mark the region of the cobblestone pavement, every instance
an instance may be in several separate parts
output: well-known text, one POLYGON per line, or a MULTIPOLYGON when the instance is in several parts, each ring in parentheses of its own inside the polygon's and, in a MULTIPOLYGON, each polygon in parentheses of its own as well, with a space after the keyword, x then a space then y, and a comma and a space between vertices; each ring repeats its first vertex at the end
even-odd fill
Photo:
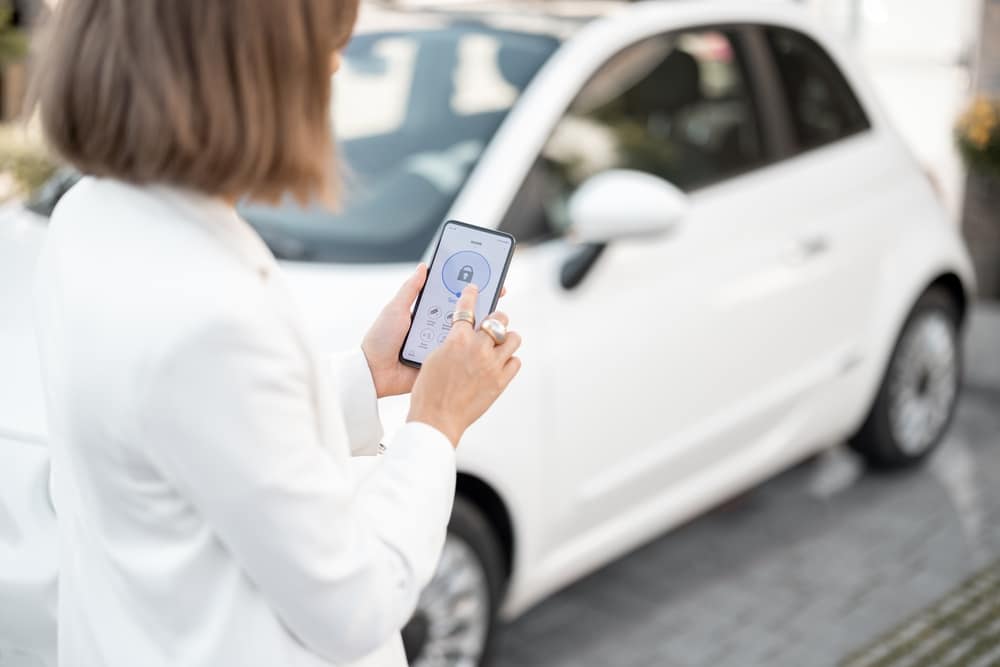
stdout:
POLYGON ((972 576, 956 590, 929 608, 913 616, 894 630, 844 661, 843 667, 931 667, 943 665, 969 667, 990 667, 1000 664, 1000 559, 991 566, 972 576))
POLYGON ((969 372, 957 419, 942 446, 921 470, 889 475, 869 473, 847 448, 834 449, 769 481, 734 502, 668 534, 550 598, 499 632, 497 667, 626 667, 630 666, 699 667, 825 667, 856 654, 906 620, 956 590, 969 576, 994 562, 1000 553, 1000 308, 982 308, 975 314, 967 353, 969 372))

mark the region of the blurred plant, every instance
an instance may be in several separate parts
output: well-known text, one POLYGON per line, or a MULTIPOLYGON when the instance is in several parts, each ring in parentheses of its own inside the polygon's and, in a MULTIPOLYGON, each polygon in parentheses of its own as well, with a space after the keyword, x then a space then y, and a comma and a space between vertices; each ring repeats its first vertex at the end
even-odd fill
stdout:
POLYGON ((956 139, 959 150, 968 166, 973 169, 1000 177, 1000 100, 978 97, 960 118, 956 128, 956 139))
POLYGON ((0 0, 0 67, 22 60, 28 51, 28 36, 24 31, 13 25, 14 11, 12 4, 9 0, 0 0))
POLYGON ((0 185, 0 200, 13 196, 23 196, 35 191, 53 175, 57 168, 57 164, 45 147, 40 137, 30 132, 20 125, 0 125, 0 175, 7 174, 13 180, 13 191, 3 192, 5 188, 0 185))

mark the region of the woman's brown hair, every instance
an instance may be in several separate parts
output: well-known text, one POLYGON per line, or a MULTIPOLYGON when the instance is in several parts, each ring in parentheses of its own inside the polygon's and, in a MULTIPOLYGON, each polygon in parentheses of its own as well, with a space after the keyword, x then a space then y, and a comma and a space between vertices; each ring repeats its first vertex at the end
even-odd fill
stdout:
POLYGON ((137 183, 164 183, 195 189, 211 195, 275 200, 288 191, 303 200, 314 195, 335 195, 329 113, 332 53, 347 44, 357 16, 359 0, 61 0, 42 39, 38 56, 33 100, 39 105, 42 126, 52 147, 82 172, 137 183))

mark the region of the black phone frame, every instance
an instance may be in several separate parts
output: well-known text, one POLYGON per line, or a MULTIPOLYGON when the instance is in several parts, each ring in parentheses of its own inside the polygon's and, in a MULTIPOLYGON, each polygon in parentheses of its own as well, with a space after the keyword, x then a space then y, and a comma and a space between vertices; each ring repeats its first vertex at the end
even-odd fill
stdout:
MULTIPOLYGON (((481 227, 456 220, 449 220, 442 224, 431 260, 428 264, 428 282, 430 278, 430 272, 437 257, 446 228, 450 225, 454 225, 467 228, 484 233, 488 235, 504 237, 510 239, 511 243, 499 280, 495 295, 490 306, 489 312, 494 312, 498 303, 505 281, 506 277, 517 243, 516 238, 507 232, 481 227)), ((411 312, 411 322, 404 337, 398 356, 400 363, 418 369, 423 365, 419 362, 404 358, 404 350, 408 339, 412 331, 414 321, 427 285, 426 280, 424 285, 421 289, 411 312)))

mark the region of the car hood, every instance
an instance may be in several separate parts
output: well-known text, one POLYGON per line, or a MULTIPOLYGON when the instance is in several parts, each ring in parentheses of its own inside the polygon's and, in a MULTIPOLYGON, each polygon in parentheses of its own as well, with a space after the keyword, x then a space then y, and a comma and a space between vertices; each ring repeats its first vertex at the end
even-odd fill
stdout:
MULTIPOLYGON (((18 206, 0 207, 0 435, 16 440, 43 441, 48 435, 40 367, 33 323, 32 289, 35 267, 45 238, 46 220, 18 206)), ((385 264, 342 265, 283 263, 283 270, 292 295, 319 348, 333 354, 358 347, 365 330, 413 269, 413 265, 385 264)))

